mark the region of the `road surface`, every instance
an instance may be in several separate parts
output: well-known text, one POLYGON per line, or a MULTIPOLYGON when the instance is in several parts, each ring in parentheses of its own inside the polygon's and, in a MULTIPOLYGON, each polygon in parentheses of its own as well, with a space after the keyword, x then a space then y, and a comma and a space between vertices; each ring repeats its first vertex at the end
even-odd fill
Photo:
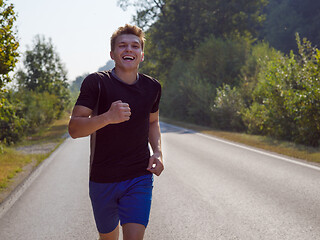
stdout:
MULTIPOLYGON (((162 124, 163 149, 165 154, 165 170, 160 177, 155 177, 154 195, 149 226, 144 239, 151 240, 211 240, 215 239, 228 240, 257 240, 261 239, 280 240, 320 240, 320 168, 297 161, 225 141, 168 125, 162 124)), ((73 140, 69 138, 57 151, 52 159, 30 186, 14 204, 0 219, 0 240, 75 239, 96 239, 97 236, 88 195, 88 178, 89 138, 73 140)))

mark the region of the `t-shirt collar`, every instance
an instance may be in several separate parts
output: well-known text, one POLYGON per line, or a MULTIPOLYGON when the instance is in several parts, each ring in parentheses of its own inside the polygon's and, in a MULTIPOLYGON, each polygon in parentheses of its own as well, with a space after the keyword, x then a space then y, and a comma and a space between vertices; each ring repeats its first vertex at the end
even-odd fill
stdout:
MULTIPOLYGON (((113 68, 111 72, 112 76, 118 80, 119 81, 123 83, 128 84, 126 83, 117 76, 115 72, 115 68, 113 68)), ((139 75, 137 72, 137 77, 135 82, 132 84, 135 84, 139 79, 139 75)))

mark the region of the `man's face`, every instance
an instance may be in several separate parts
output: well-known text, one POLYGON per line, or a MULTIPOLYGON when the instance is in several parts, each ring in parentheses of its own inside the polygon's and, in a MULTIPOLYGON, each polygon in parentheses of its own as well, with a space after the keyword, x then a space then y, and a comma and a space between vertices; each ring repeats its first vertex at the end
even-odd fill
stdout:
POLYGON ((139 37, 135 35, 131 34, 125 34, 118 36, 116 39, 114 50, 110 52, 110 54, 111 58, 115 61, 116 67, 120 68, 123 70, 134 70, 138 69, 139 63, 143 61, 144 54, 142 50, 142 48, 139 37))

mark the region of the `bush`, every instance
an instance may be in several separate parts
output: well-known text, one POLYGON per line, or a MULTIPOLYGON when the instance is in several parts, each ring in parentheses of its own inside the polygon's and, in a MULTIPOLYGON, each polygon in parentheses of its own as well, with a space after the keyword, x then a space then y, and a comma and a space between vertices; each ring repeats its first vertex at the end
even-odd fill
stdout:
POLYGON ((243 124, 237 113, 238 109, 233 113, 233 117, 237 115, 237 118, 230 119, 226 121, 222 115, 226 112, 226 98, 223 103, 217 103, 218 109, 214 109, 215 107, 216 89, 225 83, 232 87, 240 84, 241 70, 247 57, 249 40, 244 39, 226 40, 210 37, 195 50, 195 57, 189 60, 177 57, 170 69, 168 80, 165 81, 162 102, 162 113, 167 116, 180 120, 190 121, 194 123, 208 126, 219 127, 226 129, 242 129, 243 124), (241 122, 236 123, 237 119, 241 122))
POLYGON ((235 86, 240 84, 241 74, 241 70, 248 57, 250 46, 250 40, 244 38, 230 39, 222 39, 211 36, 198 47, 195 51, 195 55, 192 61, 192 63, 198 74, 201 79, 205 79, 209 82, 216 87, 220 87, 224 84, 227 84, 231 86, 235 86))
POLYGON ((34 133, 40 128, 49 124, 54 120, 59 118, 61 114, 61 109, 59 105, 60 101, 57 96, 50 94, 47 92, 40 93, 24 90, 25 91, 20 90, 19 92, 8 91, 2 99, 0 111, 0 142, 9 145, 17 142, 27 134, 34 133))
POLYGON ((0 114, 0 143, 2 142, 5 144, 9 145, 20 140, 21 136, 23 136, 24 130, 26 126, 26 121, 22 118, 18 117, 16 114, 17 106, 16 106, 12 104, 5 98, 4 97, 1 101, 0 114))
POLYGON ((212 108, 213 116, 215 122, 215 126, 223 130, 241 131, 245 131, 245 126, 242 120, 242 115, 241 111, 243 107, 243 101, 239 92, 236 87, 232 88, 227 84, 222 87, 218 88, 216 97, 213 109, 212 108))
POLYGON ((259 75, 264 75, 268 71, 267 66, 269 62, 281 58, 282 54, 269 46, 269 44, 265 42, 259 42, 251 46, 250 53, 247 58, 245 64, 241 70, 241 86, 239 90, 243 99, 245 107, 250 107, 254 100, 254 98, 259 98, 259 96, 252 94, 257 85, 260 78, 259 75))
POLYGON ((54 119, 58 119, 61 113, 61 110, 59 105, 59 101, 58 97, 47 92, 40 93, 24 90, 26 91, 15 93, 17 99, 22 105, 22 106, 17 113, 20 117, 25 119, 28 128, 28 132, 34 132, 40 127, 51 123, 54 119))
POLYGON ((209 83, 199 78, 195 72, 192 65, 179 58, 172 67, 169 76, 170 81, 166 81, 164 85, 161 110, 164 115, 179 120, 183 120, 206 125, 210 125, 211 119, 210 107, 213 103, 215 90, 209 83))
POLYGON ((319 49, 312 47, 310 42, 305 39, 304 38, 302 44, 298 35, 296 36, 299 52, 299 56, 296 63, 298 69, 295 80, 292 85, 291 89, 287 90, 286 103, 287 107, 294 119, 296 125, 297 131, 295 136, 293 136, 294 141, 313 146, 320 146, 320 53, 319 49))
POLYGON ((318 49, 311 47, 311 43, 306 40, 301 43, 297 34, 297 42, 299 49, 299 55, 295 55, 292 51, 289 56, 280 56, 275 59, 270 59, 258 75, 258 82, 253 92, 253 103, 249 108, 244 111, 244 121, 247 125, 250 132, 265 134, 278 138, 297 142, 313 146, 319 146, 320 132, 320 87, 319 83, 320 75, 320 54, 318 49))

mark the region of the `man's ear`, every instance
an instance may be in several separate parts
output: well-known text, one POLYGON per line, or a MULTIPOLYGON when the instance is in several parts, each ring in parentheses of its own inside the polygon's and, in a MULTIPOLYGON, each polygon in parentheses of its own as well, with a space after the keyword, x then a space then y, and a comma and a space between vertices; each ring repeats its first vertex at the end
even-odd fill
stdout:
POLYGON ((145 61, 144 60, 144 52, 142 52, 142 55, 141 62, 145 61))
POLYGON ((114 59, 114 55, 113 51, 110 51, 110 56, 113 61, 114 59))

